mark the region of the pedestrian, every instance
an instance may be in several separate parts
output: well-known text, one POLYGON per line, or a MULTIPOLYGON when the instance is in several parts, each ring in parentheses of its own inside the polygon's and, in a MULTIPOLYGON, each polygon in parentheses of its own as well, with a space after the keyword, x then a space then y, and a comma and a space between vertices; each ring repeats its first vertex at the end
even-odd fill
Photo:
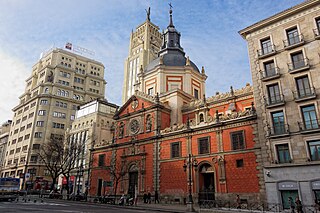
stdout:
POLYGON ((291 213, 294 213, 295 212, 294 208, 295 210, 295 205, 292 197, 288 197, 288 204, 290 207, 291 213))
POLYGON ((296 201, 295 199, 297 213, 303 213, 303 209, 302 211, 303 207, 302 209, 302 204, 298 197, 296 197, 296 201))
POLYGON ((144 203, 147 203, 147 194, 145 192, 143 196, 144 203))
POLYGON ((315 208, 320 211, 320 203, 316 198, 315 201, 315 208))
POLYGON ((148 192, 147 199, 148 203, 151 204, 151 194, 152 193, 148 192))
POLYGON ((237 194, 236 197, 236 207, 237 209, 241 209, 241 202, 239 194, 237 194))
POLYGON ((159 195, 157 189, 155 192, 155 204, 158 203, 159 203, 159 195))

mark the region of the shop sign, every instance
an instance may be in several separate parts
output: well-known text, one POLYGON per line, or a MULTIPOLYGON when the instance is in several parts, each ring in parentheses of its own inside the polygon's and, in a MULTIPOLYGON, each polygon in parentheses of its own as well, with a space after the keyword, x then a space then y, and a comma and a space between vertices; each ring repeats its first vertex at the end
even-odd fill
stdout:
POLYGON ((320 180, 312 182, 312 189, 320 190, 320 180))
POLYGON ((292 182, 286 181, 288 182, 282 182, 278 183, 278 186, 279 190, 297 190, 298 188, 298 186, 296 182, 292 182))

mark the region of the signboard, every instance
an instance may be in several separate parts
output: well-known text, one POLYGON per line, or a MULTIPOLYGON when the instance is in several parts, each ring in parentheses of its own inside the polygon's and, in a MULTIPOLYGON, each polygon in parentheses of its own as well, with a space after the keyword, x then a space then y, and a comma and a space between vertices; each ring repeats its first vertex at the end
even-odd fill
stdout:
POLYGON ((320 180, 312 182, 312 189, 315 190, 320 190, 320 180))
POLYGON ((92 51, 82 47, 74 45, 70 42, 67 42, 65 46, 65 49, 69 49, 68 50, 82 54, 85 54, 93 56, 96 54, 92 51))
POLYGON ((292 182, 286 181, 287 182, 282 182, 278 183, 278 186, 279 190, 298 190, 298 184, 296 182, 292 182))

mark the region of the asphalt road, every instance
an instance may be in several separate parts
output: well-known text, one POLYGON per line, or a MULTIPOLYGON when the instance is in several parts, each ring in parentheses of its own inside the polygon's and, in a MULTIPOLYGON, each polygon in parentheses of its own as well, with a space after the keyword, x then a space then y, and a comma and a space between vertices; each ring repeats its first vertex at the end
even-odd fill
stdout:
POLYGON ((119 207, 107 205, 100 204, 86 203, 62 201, 50 200, 46 200, 42 203, 38 202, 37 203, 29 202, 25 202, 27 203, 21 201, 17 202, 0 202, 0 213, 8 213, 13 212, 18 213, 35 212, 35 213, 39 212, 54 213, 58 212, 71 213, 92 213, 90 212, 97 213, 111 213, 115 212, 120 213, 137 213, 156 212, 158 213, 162 211, 155 211, 136 209, 132 209, 124 207, 119 207))

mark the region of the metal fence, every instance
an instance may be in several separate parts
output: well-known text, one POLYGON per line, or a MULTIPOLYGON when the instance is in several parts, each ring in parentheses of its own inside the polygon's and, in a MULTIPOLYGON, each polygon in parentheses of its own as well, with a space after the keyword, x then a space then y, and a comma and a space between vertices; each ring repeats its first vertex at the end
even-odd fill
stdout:
MULTIPOLYGON (((199 202, 199 206, 201 210, 203 209, 220 210, 240 212, 272 212, 291 212, 291 210, 289 209, 284 209, 281 203, 241 203, 240 205, 237 203, 227 201, 217 200, 203 200, 199 202)), ((320 207, 315 205, 303 205, 303 213, 320 213, 320 207)), ((298 212, 295 208, 293 212, 298 212)))

